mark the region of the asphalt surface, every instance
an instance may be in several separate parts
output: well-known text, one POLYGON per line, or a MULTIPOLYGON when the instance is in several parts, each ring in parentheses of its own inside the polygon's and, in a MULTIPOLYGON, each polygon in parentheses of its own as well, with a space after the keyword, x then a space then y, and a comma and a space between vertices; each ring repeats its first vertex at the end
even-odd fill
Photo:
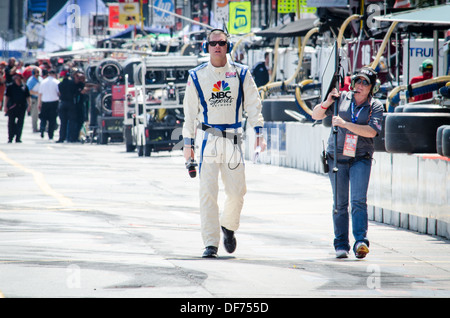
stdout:
MULTIPOLYGON (((357 260, 352 253, 348 259, 336 259, 332 245, 333 237, 331 188, 327 177, 293 169, 246 162, 247 188, 240 229, 236 233, 238 245, 235 253, 229 254, 220 246, 218 259, 201 259, 203 248, 200 233, 198 198, 198 179, 189 178, 180 151, 152 153, 152 157, 138 157, 137 153, 127 153, 123 144, 58 144, 31 132, 30 117, 26 118, 22 142, 7 144, 7 123, 3 113, 0 119, 0 298, 139 298, 218 299, 237 298, 250 300, 263 298, 394 297, 450 297, 450 243, 443 238, 421 234, 373 222, 369 223, 370 252, 365 259, 357 260)), ((224 198, 222 189, 219 199, 222 207, 224 198)), ((189 307, 175 307, 181 312, 189 307)))

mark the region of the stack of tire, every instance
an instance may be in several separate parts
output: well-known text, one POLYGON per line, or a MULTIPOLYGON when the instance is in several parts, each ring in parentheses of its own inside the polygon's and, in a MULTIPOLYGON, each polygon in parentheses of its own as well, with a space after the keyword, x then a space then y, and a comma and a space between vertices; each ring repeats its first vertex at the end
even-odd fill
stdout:
POLYGON ((450 158, 450 125, 443 125, 438 128, 436 136, 436 141, 437 153, 442 156, 445 156, 450 158))
POLYGON ((100 83, 106 85, 112 85, 117 83, 123 80, 124 72, 123 66, 116 60, 112 59, 106 59, 101 61, 101 62, 97 64, 93 64, 88 66, 85 71, 88 82, 95 83, 100 83))
POLYGON ((135 84, 135 70, 141 63, 141 59, 139 58, 131 58, 123 62, 124 77, 126 75, 128 75, 128 83, 131 85, 135 84))
MULTIPOLYGON (((443 107, 438 105, 406 105, 401 108, 397 108, 395 112, 386 114, 384 130, 385 146, 386 151, 390 153, 438 153, 438 143, 444 146, 444 138, 443 131, 446 129, 441 129, 442 133, 442 139, 438 134, 438 130, 441 126, 450 125, 450 108, 443 107)), ((450 146, 447 140, 446 148, 450 153, 450 146)), ((450 131, 446 133, 450 134, 450 131)))

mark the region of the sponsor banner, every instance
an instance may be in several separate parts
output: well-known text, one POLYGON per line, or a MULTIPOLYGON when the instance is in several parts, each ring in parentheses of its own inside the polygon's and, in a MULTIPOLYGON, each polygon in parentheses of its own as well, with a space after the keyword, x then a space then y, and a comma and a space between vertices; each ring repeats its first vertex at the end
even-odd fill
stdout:
POLYGON ((140 22, 140 6, 138 2, 134 2, 132 3, 119 3, 119 23, 122 24, 127 25, 125 24, 132 25, 139 24, 140 22))
POLYGON ((28 0, 27 15, 27 24, 25 29, 26 41, 26 45, 28 49, 42 49, 44 48, 46 28, 45 30, 45 22, 47 22, 47 0, 28 0))
POLYGON ((214 18, 217 24, 221 26, 222 26, 223 22, 229 21, 229 0, 216 0, 214 3, 214 18))
MULTIPOLYGON (((408 84, 404 82, 408 80, 408 70, 409 72, 409 79, 410 81, 413 77, 422 75, 422 72, 420 71, 420 67, 425 59, 432 59, 435 64, 435 56, 434 39, 412 39, 410 43, 409 52, 408 51, 408 41, 407 39, 403 41, 403 80, 404 84, 408 84), (408 55, 409 57, 409 68, 408 65, 408 55)), ((444 40, 440 38, 439 43, 439 48, 438 52, 439 58, 438 62, 439 62, 438 66, 439 72, 437 76, 444 76, 444 40)), ((436 78, 436 65, 434 65, 434 75, 436 78)))
POLYGON ((109 6, 109 19, 108 24, 109 28, 114 29, 125 29, 129 26, 127 25, 121 24, 119 21, 120 12, 119 11, 119 5, 117 4, 113 4, 109 6))
POLYGON ((230 2, 229 5, 230 9, 229 14, 229 30, 230 34, 243 34, 251 32, 251 1, 246 1, 244 2, 230 2))
POLYGON ((155 2, 154 0, 153 15, 153 23, 157 25, 166 26, 174 26, 175 24, 175 16, 163 11, 159 10, 158 9, 158 8, 175 13, 175 7, 174 0, 156 0, 155 2))

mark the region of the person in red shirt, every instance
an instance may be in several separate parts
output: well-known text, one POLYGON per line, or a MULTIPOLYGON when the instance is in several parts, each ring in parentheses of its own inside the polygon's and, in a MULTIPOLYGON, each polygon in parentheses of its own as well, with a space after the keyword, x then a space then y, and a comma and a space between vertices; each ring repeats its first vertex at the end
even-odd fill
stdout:
MULTIPOLYGON (((424 60, 420 69, 423 74, 420 76, 413 77, 410 82, 411 85, 415 83, 416 83, 433 78, 433 62, 431 59, 427 59, 425 60, 424 60)), ((409 102, 415 102, 432 98, 433 97, 433 93, 432 92, 428 92, 428 93, 417 95, 409 98, 409 102)))

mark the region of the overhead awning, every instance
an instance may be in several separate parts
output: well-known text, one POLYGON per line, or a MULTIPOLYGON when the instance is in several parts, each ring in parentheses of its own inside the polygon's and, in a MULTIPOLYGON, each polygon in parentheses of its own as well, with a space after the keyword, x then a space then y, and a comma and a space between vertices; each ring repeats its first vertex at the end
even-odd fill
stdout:
POLYGON ((393 22, 395 21, 405 23, 418 24, 422 23, 426 24, 443 25, 448 25, 450 28, 450 4, 445 4, 443 5, 435 6, 417 9, 399 12, 386 15, 381 15, 373 18, 376 19, 374 20, 393 22))
POLYGON ((144 27, 143 29, 139 26, 137 24, 136 29, 133 25, 124 30, 102 41, 105 41, 115 39, 130 39, 131 35, 135 32, 142 35, 149 34, 170 34, 170 30, 166 28, 150 27, 144 27))
POLYGON ((284 24, 271 28, 257 32, 255 32, 255 35, 265 37, 288 37, 303 36, 307 34, 310 29, 314 28, 314 21, 318 19, 300 19, 293 22, 287 23, 289 24, 284 24))

